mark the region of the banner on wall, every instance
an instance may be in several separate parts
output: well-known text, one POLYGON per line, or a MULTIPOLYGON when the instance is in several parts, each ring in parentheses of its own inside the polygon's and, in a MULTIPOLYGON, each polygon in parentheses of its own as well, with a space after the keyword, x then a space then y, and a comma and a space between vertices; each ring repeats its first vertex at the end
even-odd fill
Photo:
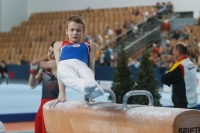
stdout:
MULTIPOLYGON (((195 75, 197 76, 196 81, 196 89, 198 94, 200 94, 200 72, 199 72, 195 75)), ((163 91, 166 92, 171 92, 172 88, 172 86, 168 87, 170 86, 164 85, 163 86, 163 91)))

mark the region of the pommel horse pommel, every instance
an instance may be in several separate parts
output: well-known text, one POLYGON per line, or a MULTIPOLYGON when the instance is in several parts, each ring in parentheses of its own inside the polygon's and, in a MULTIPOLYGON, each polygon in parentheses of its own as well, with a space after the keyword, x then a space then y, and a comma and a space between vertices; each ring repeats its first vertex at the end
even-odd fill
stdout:
MULTIPOLYGON (((196 110, 175 108, 155 107, 153 105, 153 98, 151 94, 147 91, 138 90, 127 92, 124 97, 122 104, 110 103, 92 103, 81 101, 67 101, 64 103, 58 103, 55 108, 48 108, 48 102, 43 106, 43 110, 44 118, 46 129, 48 133, 200 133, 200 111, 196 110), (128 97, 136 95, 146 95, 149 99, 149 105, 127 105, 128 97)), ((115 95, 110 97, 114 100, 115 95)))
MULTIPOLYGON (((104 89, 105 94, 106 93, 109 93, 111 97, 111 103, 116 103, 116 97, 114 92, 110 89, 104 89)), ((85 101, 85 107, 87 107, 91 105, 90 101, 89 103, 89 98, 86 96, 84 97, 85 101)))

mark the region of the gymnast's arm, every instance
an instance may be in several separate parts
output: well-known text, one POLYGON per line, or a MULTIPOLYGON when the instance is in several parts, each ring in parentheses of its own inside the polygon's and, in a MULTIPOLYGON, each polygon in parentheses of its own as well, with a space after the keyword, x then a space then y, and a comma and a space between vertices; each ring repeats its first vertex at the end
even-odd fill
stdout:
POLYGON ((57 65, 56 67, 56 60, 51 60, 47 61, 39 61, 39 67, 43 69, 56 69, 57 65))
POLYGON ((36 58, 36 62, 43 61, 48 61, 48 55, 45 55, 45 56, 38 58, 36 58))
POLYGON ((90 43, 90 48, 89 61, 89 67, 93 72, 95 74, 94 66, 95 64, 95 59, 97 47, 97 44, 93 42, 90 43))
POLYGON ((38 63, 35 61, 38 59, 35 59, 31 62, 30 66, 30 70, 29 83, 29 87, 30 85, 31 89, 34 89, 42 80, 42 71, 44 70, 40 69, 38 73, 36 75, 36 72, 38 68, 38 63))
MULTIPOLYGON (((59 88, 59 94, 60 92, 59 97, 57 100, 63 102, 67 101, 66 100, 65 87, 64 85, 58 76, 57 77, 59 88)), ((60 50, 62 43, 62 41, 58 41, 60 42, 55 42, 54 47, 54 51, 56 62, 56 64, 57 66, 60 60, 60 50)))
POLYGON ((43 69, 56 69, 56 61, 54 60, 49 60, 47 55, 44 56, 35 60, 37 61, 35 62, 39 63, 39 67, 43 69))

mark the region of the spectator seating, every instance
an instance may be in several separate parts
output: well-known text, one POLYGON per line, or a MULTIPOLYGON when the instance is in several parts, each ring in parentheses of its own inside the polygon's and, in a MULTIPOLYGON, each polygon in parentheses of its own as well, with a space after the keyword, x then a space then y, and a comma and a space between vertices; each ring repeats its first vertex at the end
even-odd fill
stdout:
MULTIPOLYGON (((18 64, 20 59, 24 55, 30 63, 35 57, 43 56, 46 52, 49 46, 52 41, 58 41, 67 39, 66 37, 65 30, 66 26, 65 21, 70 15, 77 14, 81 15, 85 19, 87 32, 91 37, 94 37, 95 32, 99 32, 103 38, 106 34, 105 30, 107 25, 112 29, 114 29, 116 24, 118 24, 122 26, 125 20, 129 21, 130 19, 136 23, 142 21, 142 16, 132 16, 131 14, 134 7, 125 7, 121 8, 113 8, 101 9, 81 10, 67 11, 55 12, 35 13, 31 15, 28 21, 24 21, 18 26, 13 26, 10 32, 0 32, 0 51, 1 53, 0 60, 6 60, 7 63, 14 64, 18 64)), ((144 6, 149 12, 153 6, 144 6)), ((138 7, 143 9, 144 7, 138 7)), ((116 36, 114 34, 113 38, 116 36)))

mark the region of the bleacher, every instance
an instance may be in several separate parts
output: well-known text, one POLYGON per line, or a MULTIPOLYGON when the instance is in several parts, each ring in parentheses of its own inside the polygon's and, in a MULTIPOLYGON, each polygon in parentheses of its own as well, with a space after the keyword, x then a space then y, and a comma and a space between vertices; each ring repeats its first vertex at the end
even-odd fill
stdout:
MULTIPOLYGON (((20 26, 14 26, 10 32, 0 33, 0 54, 1 52, 0 60, 5 60, 9 64, 19 64, 20 59, 25 56, 30 63, 35 57, 40 57, 47 53, 46 52, 49 46, 52 41, 58 41, 67 39, 65 33, 66 23, 65 25, 66 20, 70 15, 77 14, 81 15, 85 19, 86 23, 86 29, 88 34, 92 37, 94 37, 96 32, 100 33, 103 37, 106 35, 105 30, 107 25, 112 29, 114 29, 116 24, 122 26, 125 20, 131 20, 137 23, 144 19, 140 16, 132 16, 131 14, 134 7, 124 7, 122 8, 113 8, 101 9, 79 10, 69 11, 57 12, 53 12, 35 13, 30 16, 28 21, 21 22, 20 26)), ((149 12, 153 6, 147 6, 145 7, 149 12)), ((138 8, 144 8, 143 6, 138 8)), ((114 34, 113 38, 116 36, 114 34)))
MULTIPOLYGON (((134 7, 124 7, 122 8, 113 8, 97 9, 79 10, 69 11, 55 12, 51 12, 35 13, 30 16, 28 21, 24 21, 18 26, 14 26, 10 32, 0 33, 0 54, 1 52, 0 60, 5 60, 9 64, 18 64, 23 55, 30 62, 36 57, 40 57, 47 53, 46 52, 51 42, 54 41, 66 40, 67 38, 65 33, 66 27, 65 23, 67 18, 71 15, 76 14, 81 15, 85 19, 86 23, 86 27, 87 33, 93 38, 97 32, 104 37, 106 34, 106 27, 108 26, 114 30, 117 23, 121 28, 125 20, 131 20, 135 23, 140 23, 143 19, 142 15, 135 16, 131 15, 134 7)), ((200 26, 191 26, 191 32, 188 40, 180 40, 188 45, 191 44, 193 36, 199 37, 200 35, 199 30, 200 32, 200 26)), ((187 23, 191 25, 194 23, 194 19, 187 19, 187 21, 181 21, 180 19, 176 19, 172 21, 172 30, 177 28, 181 29, 183 25, 180 25, 180 21, 183 23, 187 23)), ((140 9, 146 8, 148 12, 151 12, 151 8, 155 6, 141 6, 140 9)), ((172 46, 178 42, 178 40, 171 39, 171 44, 172 46)), ((140 52, 131 57, 138 57, 140 52)), ((116 35, 113 35, 111 39, 116 38, 116 35)), ((115 43, 114 41, 111 44, 112 47, 115 43)), ((103 44, 98 41, 97 44, 103 44)), ((103 43, 105 44, 105 38, 103 43)), ((200 66, 200 59, 199 64, 200 66)))

